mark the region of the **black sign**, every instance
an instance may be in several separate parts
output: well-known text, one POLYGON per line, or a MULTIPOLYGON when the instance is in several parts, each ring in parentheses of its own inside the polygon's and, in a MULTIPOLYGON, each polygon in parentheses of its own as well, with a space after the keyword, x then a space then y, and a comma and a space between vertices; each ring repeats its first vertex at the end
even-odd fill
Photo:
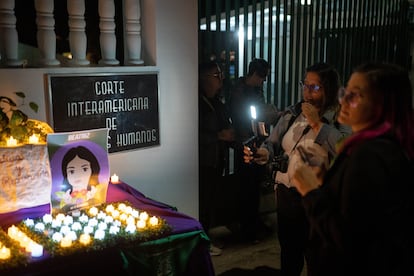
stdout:
POLYGON ((158 100, 158 81, 156 73, 145 73, 141 74, 75 75, 48 75, 50 104, 49 117, 55 132, 64 132, 103 128, 109 128, 108 147, 109 153, 158 145, 160 144, 158 100))

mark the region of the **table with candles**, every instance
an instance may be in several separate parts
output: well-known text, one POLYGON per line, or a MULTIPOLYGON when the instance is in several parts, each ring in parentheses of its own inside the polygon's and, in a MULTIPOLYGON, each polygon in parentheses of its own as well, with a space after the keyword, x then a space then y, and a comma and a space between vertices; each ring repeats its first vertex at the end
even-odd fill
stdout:
POLYGON ((173 207, 149 198, 131 186, 119 180, 119 176, 113 175, 109 184, 105 206, 93 206, 76 214, 51 214, 50 204, 27 208, 12 212, 0 214, 0 275, 79 275, 103 273, 113 275, 214 275, 214 270, 209 252, 209 240, 200 223, 195 219, 178 211, 173 207), (20 262, 13 259, 14 249, 7 245, 5 239, 13 240, 23 248, 19 252, 20 262), (46 234, 41 243, 37 241, 38 233, 46 234), (112 238, 122 232, 122 242, 112 238), (26 234, 28 229, 35 234, 32 236, 26 234), (95 245, 89 246, 93 240, 95 245), (16 265, 9 265, 16 261, 16 265))

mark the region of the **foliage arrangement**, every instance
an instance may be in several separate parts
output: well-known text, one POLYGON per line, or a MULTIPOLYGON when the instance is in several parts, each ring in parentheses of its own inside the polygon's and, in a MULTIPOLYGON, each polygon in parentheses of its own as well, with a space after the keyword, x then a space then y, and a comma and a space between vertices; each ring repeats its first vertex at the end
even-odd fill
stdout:
MULTIPOLYGON (((39 143, 45 143, 47 134, 53 132, 53 130, 47 123, 27 118, 28 116, 15 106, 11 106, 13 107, 12 114, 10 118, 4 112, 0 110, 0 146, 5 146, 8 138, 12 136, 12 137, 18 141, 18 144, 24 144, 28 143, 29 137, 35 134, 39 139, 39 143)), ((29 106, 34 112, 38 112, 38 106, 35 102, 30 102, 29 106)), ((18 92, 14 92, 18 97, 22 99, 24 106, 25 93, 20 91, 18 92)))
POLYGON ((22 249, 18 243, 9 238, 6 232, 4 232, 0 227, 0 241, 3 246, 5 246, 10 249, 11 255, 12 256, 10 259, 2 260, 0 258, 0 270, 4 270, 9 269, 14 267, 26 265, 28 262, 27 254, 22 249))
MULTIPOLYGON (((172 227, 168 225, 164 219, 158 217, 158 224, 153 226, 149 226, 131 233, 132 232, 127 231, 126 224, 123 222, 117 234, 111 234, 109 225, 104 231, 105 233, 105 238, 101 239, 94 239, 91 233, 92 238, 90 243, 86 245, 82 244, 79 240, 74 241, 70 247, 62 247, 59 242, 52 239, 53 234, 60 230, 59 228, 53 228, 50 224, 46 224, 45 229, 40 231, 35 227, 38 222, 42 222, 42 218, 36 218, 33 225, 29 226, 25 221, 20 222, 17 226, 28 236, 36 242, 43 245, 45 250, 53 257, 56 256, 66 256, 72 254, 87 252, 96 251, 115 246, 123 246, 127 247, 131 245, 161 238, 166 236, 171 233, 172 227)), ((74 217, 73 223, 78 222, 84 227, 87 223, 78 219, 84 214, 91 218, 94 218, 86 212, 82 211, 81 215, 74 217)), ((104 212, 105 208, 110 205, 106 203, 95 207, 98 207, 99 212, 104 212)), ((119 202, 110 204, 116 207, 120 204, 131 205, 127 202, 119 202)), ((78 230, 74 230, 78 238, 83 232, 82 228, 78 230)), ((104 220, 104 218, 98 219, 98 223, 104 220)))

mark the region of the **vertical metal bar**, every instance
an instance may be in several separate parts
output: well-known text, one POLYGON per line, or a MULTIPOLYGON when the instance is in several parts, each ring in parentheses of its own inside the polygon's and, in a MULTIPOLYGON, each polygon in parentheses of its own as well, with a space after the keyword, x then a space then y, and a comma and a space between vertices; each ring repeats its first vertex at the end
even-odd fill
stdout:
POLYGON ((265 17, 265 2, 264 0, 260 0, 260 27, 259 46, 259 56, 268 60, 268 58, 264 56, 264 49, 265 31, 264 29, 265 27, 264 21, 265 17))
POLYGON ((304 62, 305 58, 304 55, 304 51, 307 46, 304 37, 306 22, 305 20, 306 16, 305 6, 298 4, 297 8, 296 17, 296 26, 297 46, 294 48, 298 48, 296 56, 297 58, 294 66, 296 79, 293 82, 294 86, 293 91, 296 97, 300 97, 298 87, 298 83, 301 79, 301 74, 304 67, 304 62))
POLYGON ((315 18, 313 19, 315 22, 315 48, 313 52, 314 58, 312 59, 316 60, 320 60, 321 53, 322 49, 322 42, 321 44, 322 36, 322 24, 320 18, 321 4, 320 0, 316 0, 314 6, 313 4, 312 10, 314 10, 315 18))
POLYGON ((235 14, 234 12, 235 18, 235 28, 237 39, 237 49, 235 49, 235 70, 234 75, 236 80, 239 76, 239 66, 238 66, 240 59, 241 53, 239 53, 239 49, 240 49, 239 45, 240 27, 240 0, 235 0, 235 14))
POLYGON ((275 65, 273 62, 273 9, 273 0, 269 0, 268 3, 268 11, 269 9, 268 16, 268 47, 267 51, 268 61, 270 65, 271 69, 271 74, 269 75, 268 80, 269 86, 268 84, 268 89, 267 98, 266 96, 267 103, 275 103, 271 100, 274 98, 274 93, 275 81, 274 74, 272 74, 273 71, 274 72, 275 65))
POLYGON ((313 56, 312 54, 314 42, 313 41, 314 34, 313 15, 313 9, 307 5, 306 5, 305 9, 306 21, 308 28, 306 28, 307 30, 305 37, 307 45, 305 51, 306 49, 306 57, 305 62, 306 62, 305 66, 310 66, 313 62, 313 56))
POLYGON ((319 60, 324 60, 326 44, 326 27, 327 29, 326 22, 326 0, 322 0, 321 13, 321 46, 319 54, 319 60))
POLYGON ((285 96, 287 92, 286 89, 286 65, 287 67, 286 55, 284 55, 285 52, 286 54, 287 45, 286 47, 287 41, 287 23, 286 25, 287 17, 287 0, 283 0, 283 21, 282 42, 282 50, 283 56, 282 54, 281 60, 282 58, 281 65, 282 63, 281 70, 281 82, 282 90, 281 88, 282 98, 282 103, 285 108, 287 105, 286 96, 285 96))
POLYGON ((288 46, 287 48, 289 52, 288 58, 289 58, 287 65, 288 69, 288 73, 286 82, 288 87, 287 88, 287 105, 293 104, 292 103, 292 92, 291 94, 292 88, 292 69, 293 63, 294 43, 294 38, 295 7, 295 3, 294 5, 295 0, 290 0, 289 6, 291 11, 287 14, 290 14, 289 29, 288 33, 289 35, 289 40, 287 40, 288 46))
POLYGON ((256 0, 253 0, 252 3, 252 9, 251 7, 252 13, 251 11, 252 17, 252 40, 251 51, 251 55, 250 53, 251 58, 256 57, 257 57, 256 48, 257 44, 257 33, 256 35, 257 29, 256 30, 257 24, 257 4, 256 0))
POLYGON ((281 0, 276 0, 276 14, 275 35, 275 63, 274 61, 275 67, 275 93, 277 94, 277 98, 275 95, 275 100, 277 103, 279 109, 282 109, 282 105, 281 96, 282 92, 281 87, 281 83, 282 83, 280 75, 281 70, 280 69, 281 62, 280 59, 280 22, 281 4, 281 0))
POLYGON ((247 52, 248 46, 248 16, 249 4, 248 0, 244 0, 243 6, 244 18, 244 50, 243 54, 244 58, 243 75, 245 71, 246 72, 247 72, 248 58, 248 50, 247 52))
POLYGON ((310 54, 309 49, 309 37, 308 39, 309 33, 308 34, 309 26, 309 18, 308 9, 307 5, 303 5, 302 8, 303 13, 303 17, 302 22, 303 22, 302 27, 302 39, 303 43, 302 52, 302 57, 300 69, 300 74, 302 75, 304 71, 304 70, 308 65, 308 55, 310 54))

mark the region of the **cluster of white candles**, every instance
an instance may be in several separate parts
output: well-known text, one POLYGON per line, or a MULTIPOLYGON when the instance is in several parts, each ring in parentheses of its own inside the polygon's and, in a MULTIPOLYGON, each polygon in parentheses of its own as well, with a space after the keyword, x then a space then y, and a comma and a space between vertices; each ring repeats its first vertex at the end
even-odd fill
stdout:
MULTIPOLYGON (((10 136, 6 141, 6 145, 9 147, 14 147, 18 145, 18 141, 12 136, 10 136)), ((39 139, 38 135, 34 134, 32 134, 28 139, 28 143, 31 144, 37 144, 39 143, 39 139)))
POLYGON ((41 257, 43 254, 43 246, 35 242, 17 227, 13 225, 8 228, 8 236, 19 243, 21 247, 25 248, 26 252, 30 252, 32 257, 41 257))
POLYGON ((5 246, 1 243, 1 240, 0 243, 0 260, 5 260, 10 258, 11 254, 10 249, 5 246))
POLYGON ((159 219, 154 216, 150 217, 146 211, 141 212, 121 202, 117 207, 111 204, 106 206, 105 210, 100 210, 96 207, 92 207, 85 213, 81 213, 77 216, 73 216, 66 214, 59 213, 54 217, 50 214, 46 214, 42 217, 42 221, 36 222, 32 219, 27 219, 24 221, 27 226, 35 229, 35 231, 48 234, 53 241, 58 243, 62 247, 71 247, 76 240, 83 245, 87 245, 94 240, 103 240, 107 234, 114 235, 118 234, 123 226, 127 233, 133 234, 138 231, 147 229, 159 225, 159 219))

